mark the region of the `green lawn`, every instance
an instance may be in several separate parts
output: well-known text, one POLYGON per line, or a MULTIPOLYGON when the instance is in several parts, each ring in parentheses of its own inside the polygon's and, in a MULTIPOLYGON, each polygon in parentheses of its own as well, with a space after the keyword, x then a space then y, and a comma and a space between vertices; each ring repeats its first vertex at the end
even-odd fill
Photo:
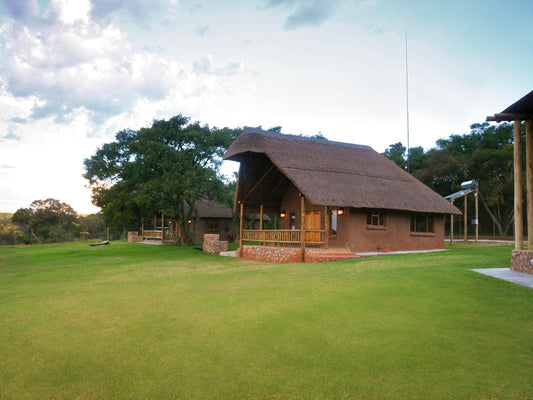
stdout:
POLYGON ((452 250, 439 253, 391 256, 315 264, 268 264, 208 255, 191 248, 175 246, 148 246, 115 242, 109 246, 93 247, 81 243, 0 249, 0 399, 464 399, 533 399, 533 290, 475 273, 469 269, 509 266, 511 246, 455 246, 452 250))

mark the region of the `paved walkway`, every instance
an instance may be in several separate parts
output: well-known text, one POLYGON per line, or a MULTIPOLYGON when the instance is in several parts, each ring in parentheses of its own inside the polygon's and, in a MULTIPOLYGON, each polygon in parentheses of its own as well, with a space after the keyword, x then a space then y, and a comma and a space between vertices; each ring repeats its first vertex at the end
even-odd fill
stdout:
POLYGON ((514 271, 510 270, 510 268, 489 268, 485 269, 472 269, 472 271, 480 273, 486 275, 491 276, 495 278, 505 280, 519 285, 528 287, 533 289, 533 274, 526 273, 514 271))

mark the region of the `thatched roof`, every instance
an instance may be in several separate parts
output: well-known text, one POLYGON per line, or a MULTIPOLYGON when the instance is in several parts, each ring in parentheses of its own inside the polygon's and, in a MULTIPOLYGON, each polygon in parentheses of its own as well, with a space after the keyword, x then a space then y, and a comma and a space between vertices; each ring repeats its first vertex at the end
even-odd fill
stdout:
POLYGON ((275 207, 280 201, 290 182, 313 204, 346 207, 398 210, 442 214, 460 214, 461 212, 442 197, 388 159, 367 146, 350 144, 263 131, 256 129, 247 129, 238 137, 225 154, 224 159, 241 162, 237 192, 237 200, 249 204, 249 208, 253 209, 255 205, 269 197, 271 207, 275 207))
POLYGON ((211 200, 201 199, 196 202, 196 207, 198 214, 199 218, 232 218, 233 212, 231 208, 227 206, 219 204, 211 200))

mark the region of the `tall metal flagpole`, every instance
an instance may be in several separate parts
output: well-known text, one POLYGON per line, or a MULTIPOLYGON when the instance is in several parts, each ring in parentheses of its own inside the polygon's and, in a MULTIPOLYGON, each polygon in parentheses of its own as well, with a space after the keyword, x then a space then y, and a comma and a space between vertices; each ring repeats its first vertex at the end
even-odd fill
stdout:
POLYGON ((407 33, 406 31, 405 38, 405 59, 406 81, 406 110, 407 132, 407 171, 410 172, 410 151, 409 128, 409 106, 408 83, 408 56, 407 37, 407 33))

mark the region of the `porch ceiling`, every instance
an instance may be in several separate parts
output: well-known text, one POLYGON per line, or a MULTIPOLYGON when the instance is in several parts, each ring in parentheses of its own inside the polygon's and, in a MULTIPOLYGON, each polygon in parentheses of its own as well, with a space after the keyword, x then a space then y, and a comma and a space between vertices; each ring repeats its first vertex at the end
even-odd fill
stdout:
POLYGON ((264 212, 269 213, 279 213, 282 199, 290 185, 290 181, 270 160, 265 154, 248 152, 240 155, 240 166, 236 197, 235 209, 238 213, 238 205, 241 201, 244 206, 244 213, 256 213, 260 211, 260 205, 263 204, 264 212))

